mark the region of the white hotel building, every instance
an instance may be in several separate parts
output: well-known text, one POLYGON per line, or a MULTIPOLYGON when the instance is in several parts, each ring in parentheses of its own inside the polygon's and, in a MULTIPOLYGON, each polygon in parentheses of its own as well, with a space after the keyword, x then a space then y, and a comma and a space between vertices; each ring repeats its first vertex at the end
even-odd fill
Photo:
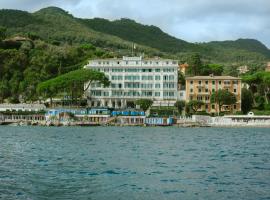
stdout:
POLYGON ((87 69, 91 69, 104 72, 111 82, 110 86, 106 88, 97 83, 92 83, 87 91, 85 95, 87 96, 89 106, 96 107, 102 107, 123 108, 134 107, 134 101, 138 99, 152 99, 156 105, 173 104, 177 100, 178 96, 177 86, 178 62, 174 60, 156 58, 150 59, 145 59, 141 57, 124 57, 121 59, 108 59, 90 60, 88 64, 84 67, 87 69))

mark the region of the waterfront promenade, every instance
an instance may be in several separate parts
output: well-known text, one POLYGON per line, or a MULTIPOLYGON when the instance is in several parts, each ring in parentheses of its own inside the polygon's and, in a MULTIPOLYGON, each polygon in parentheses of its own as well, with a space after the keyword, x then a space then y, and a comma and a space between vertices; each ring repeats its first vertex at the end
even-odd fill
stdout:
POLYGON ((60 117, 49 117, 45 114, 19 115, 14 114, 10 115, 6 115, 0 114, 0 125, 28 125, 51 126, 167 126, 190 127, 255 127, 270 127, 270 116, 260 116, 238 115, 231 115, 219 117, 214 117, 199 115, 194 115, 191 117, 184 117, 186 116, 178 117, 157 117, 135 116, 122 116, 100 115, 95 114, 93 115, 75 115, 73 119, 67 114, 60 115, 60 117))

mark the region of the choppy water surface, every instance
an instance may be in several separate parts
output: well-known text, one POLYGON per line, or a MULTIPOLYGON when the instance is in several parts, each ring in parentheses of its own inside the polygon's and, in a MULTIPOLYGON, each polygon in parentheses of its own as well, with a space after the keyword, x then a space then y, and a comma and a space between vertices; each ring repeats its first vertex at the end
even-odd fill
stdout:
POLYGON ((270 130, 255 128, 230 129, 198 128, 194 129, 168 128, 109 127, 85 128, 74 127, 70 128, 16 127, 0 126, 0 199, 106 199, 216 199, 270 199, 270 130))

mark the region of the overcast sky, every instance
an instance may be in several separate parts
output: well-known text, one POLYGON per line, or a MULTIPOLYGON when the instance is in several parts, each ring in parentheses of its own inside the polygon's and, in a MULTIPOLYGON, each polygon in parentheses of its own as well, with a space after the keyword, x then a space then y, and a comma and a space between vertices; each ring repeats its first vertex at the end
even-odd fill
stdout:
POLYGON ((0 0, 0 8, 4 8, 26 10, 32 12, 36 11, 43 7, 54 6, 60 7, 77 17, 86 18, 100 17, 109 19, 130 18, 144 24, 159 26, 164 31, 178 38, 191 42, 201 42, 217 40, 234 40, 240 38, 251 38, 258 39, 270 48, 270 0, 0 0))

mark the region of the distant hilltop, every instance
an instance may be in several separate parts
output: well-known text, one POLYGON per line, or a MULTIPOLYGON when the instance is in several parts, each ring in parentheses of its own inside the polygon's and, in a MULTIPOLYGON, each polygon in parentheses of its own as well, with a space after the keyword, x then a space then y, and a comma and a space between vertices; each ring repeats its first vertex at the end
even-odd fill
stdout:
POLYGON ((61 44, 65 43, 74 44, 79 44, 90 43, 97 47, 106 48, 112 51, 119 51, 125 53, 131 49, 133 42, 137 44, 137 51, 152 55, 165 55, 181 59, 191 53, 197 52, 201 54, 203 58, 212 62, 229 64, 256 65, 260 65, 270 60, 270 50, 263 44, 257 40, 253 39, 240 39, 233 41, 217 41, 205 43, 191 43, 174 37, 164 32, 159 28, 155 26, 151 26, 140 24, 133 20, 124 18, 119 20, 111 21, 99 18, 87 19, 76 18, 63 9, 55 7, 48 7, 33 13, 17 10, 12 10, 4 9, 0 10, 0 26, 7 27, 9 36, 20 34, 34 33, 46 41, 53 41, 61 44))

